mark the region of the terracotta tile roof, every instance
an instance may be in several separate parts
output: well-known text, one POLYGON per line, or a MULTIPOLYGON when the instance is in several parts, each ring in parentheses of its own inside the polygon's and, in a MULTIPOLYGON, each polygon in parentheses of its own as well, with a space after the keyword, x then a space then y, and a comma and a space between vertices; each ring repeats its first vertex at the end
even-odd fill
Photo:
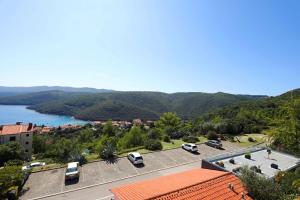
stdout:
POLYGON ((4 125, 1 127, 0 128, 0 135, 18 134, 20 133, 29 132, 33 130, 32 124, 31 127, 28 125, 19 124, 21 125, 4 125))
POLYGON ((245 200, 250 200, 251 198, 247 196, 247 192, 238 178, 231 173, 213 170, 203 169, 196 169, 180 173, 163 176, 153 179, 135 183, 111 189, 112 192, 118 200, 143 200, 147 199, 166 200, 181 200, 185 199, 192 200, 200 199, 207 200, 221 200, 225 199, 230 200, 241 200, 243 192, 245 195, 245 200), (228 187, 230 183, 235 188, 232 190, 228 187))

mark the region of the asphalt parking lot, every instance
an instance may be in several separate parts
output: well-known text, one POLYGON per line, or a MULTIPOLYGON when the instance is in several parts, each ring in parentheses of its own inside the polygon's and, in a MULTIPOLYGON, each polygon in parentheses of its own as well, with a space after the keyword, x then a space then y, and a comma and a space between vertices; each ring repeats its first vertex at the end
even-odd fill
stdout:
POLYGON ((22 195, 21 199, 27 200, 57 193, 65 192, 76 189, 101 183, 105 184, 105 183, 118 180, 129 177, 142 175, 146 173, 150 173, 157 170, 164 169, 194 162, 199 161, 204 158, 237 150, 240 148, 233 144, 228 142, 224 142, 222 151, 205 145, 204 144, 198 145, 199 153, 197 154, 188 152, 180 148, 176 149, 145 154, 143 156, 145 165, 137 167, 131 164, 127 158, 119 158, 110 162, 102 161, 86 164, 80 168, 80 177, 78 182, 71 182, 65 183, 64 175, 65 171, 64 168, 31 174, 24 187, 24 188, 28 187, 30 189, 22 195))

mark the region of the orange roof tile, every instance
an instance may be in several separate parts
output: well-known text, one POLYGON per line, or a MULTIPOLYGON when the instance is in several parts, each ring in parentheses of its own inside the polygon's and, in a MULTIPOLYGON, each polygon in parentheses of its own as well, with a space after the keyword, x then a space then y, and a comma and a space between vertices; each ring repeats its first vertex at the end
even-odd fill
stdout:
POLYGON ((27 132, 34 130, 33 129, 32 125, 31 128, 27 125, 19 124, 21 125, 3 125, 1 129, 0 127, 0 135, 2 135, 17 134, 27 132))
POLYGON ((210 199, 219 200, 223 199, 234 200, 241 200, 244 192, 246 200, 252 199, 247 194, 247 192, 238 178, 231 173, 214 170, 202 169, 195 169, 189 171, 160 177, 153 179, 135 183, 111 189, 112 192, 118 200, 143 200, 147 199, 168 200, 181 200, 185 199, 192 200, 197 199, 212 200, 210 199), (229 189, 228 185, 231 183, 234 187, 234 190, 229 189))

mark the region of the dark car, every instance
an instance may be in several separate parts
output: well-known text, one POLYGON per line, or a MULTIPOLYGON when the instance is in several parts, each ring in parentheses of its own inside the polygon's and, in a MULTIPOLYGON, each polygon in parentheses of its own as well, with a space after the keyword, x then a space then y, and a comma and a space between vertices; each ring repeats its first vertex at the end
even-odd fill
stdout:
POLYGON ((222 148, 222 143, 216 140, 208 140, 206 143, 206 145, 216 148, 222 148))

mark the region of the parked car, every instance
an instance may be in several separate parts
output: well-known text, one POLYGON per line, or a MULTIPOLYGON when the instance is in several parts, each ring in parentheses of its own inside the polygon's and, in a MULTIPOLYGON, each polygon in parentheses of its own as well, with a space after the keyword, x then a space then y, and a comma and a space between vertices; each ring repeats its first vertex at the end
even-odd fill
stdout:
POLYGON ((216 148, 222 148, 222 143, 216 140, 208 140, 206 143, 206 145, 216 148))
POLYGON ((182 148, 188 151, 193 152, 197 152, 198 150, 197 146, 195 144, 191 143, 184 143, 186 144, 182 144, 182 148))
POLYGON ((65 180, 67 180, 78 179, 80 174, 79 167, 79 162, 70 162, 72 163, 68 163, 65 175, 65 180))
POLYGON ((143 157, 139 154, 141 153, 136 152, 132 152, 127 155, 129 156, 127 156, 130 161, 135 165, 139 164, 143 164, 143 157))
POLYGON ((47 164, 44 162, 34 162, 28 165, 23 166, 22 169, 23 171, 28 170, 30 170, 35 167, 45 166, 47 164))

